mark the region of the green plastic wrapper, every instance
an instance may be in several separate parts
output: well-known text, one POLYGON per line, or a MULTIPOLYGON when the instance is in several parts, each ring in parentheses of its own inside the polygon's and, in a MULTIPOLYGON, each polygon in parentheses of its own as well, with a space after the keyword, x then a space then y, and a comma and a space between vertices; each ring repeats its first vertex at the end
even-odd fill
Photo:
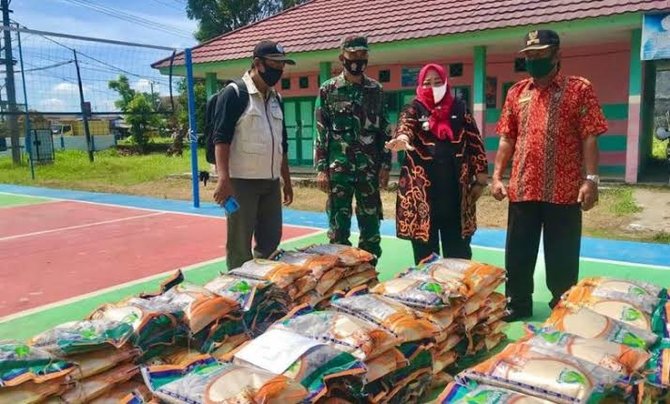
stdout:
POLYGON ((0 389, 6 387, 17 386, 28 381, 36 383, 43 383, 58 379, 63 380, 75 369, 73 363, 56 357, 49 352, 40 348, 31 347, 23 343, 12 341, 0 341, 0 389))
POLYGON ((455 382, 449 384, 446 388, 440 395, 437 400, 438 403, 443 404, 453 403, 454 404, 485 404, 489 403, 502 404, 552 404, 552 401, 545 400, 510 390, 486 385, 481 385, 474 383, 467 385, 463 385, 455 382))
POLYGON ((250 404, 263 402, 277 404, 302 402, 308 394, 305 388, 286 377, 272 374, 257 368, 240 366, 235 364, 219 362, 208 356, 202 356, 182 366, 173 366, 161 365, 142 368, 142 374, 146 384, 152 392, 161 402, 183 404, 228 403, 250 404))
POLYGON ((44 332, 34 337, 30 341, 31 345, 48 351, 61 356, 66 356, 96 351, 112 347, 120 348, 133 336, 133 327, 129 324, 121 321, 103 320, 85 320, 65 323, 44 332))

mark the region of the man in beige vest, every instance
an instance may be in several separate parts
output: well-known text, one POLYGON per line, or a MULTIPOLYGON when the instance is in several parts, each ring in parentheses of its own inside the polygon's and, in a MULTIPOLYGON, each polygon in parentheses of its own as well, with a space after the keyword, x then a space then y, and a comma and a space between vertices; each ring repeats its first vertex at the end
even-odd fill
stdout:
POLYGON ((281 99, 273 87, 281 78, 285 64, 296 64, 287 58, 281 45, 265 40, 258 43, 254 49, 252 67, 242 78, 242 82, 229 84, 217 98, 214 127, 214 140, 218 181, 214 194, 215 201, 222 205, 232 196, 238 201, 239 209, 227 217, 227 265, 229 270, 240 267, 243 263, 254 258, 267 258, 276 250, 281 240, 282 228, 282 197, 280 178, 283 183, 283 204, 288 205, 292 202, 293 194, 288 165, 286 128, 284 123, 281 99), (257 242, 252 251, 252 238, 257 242))

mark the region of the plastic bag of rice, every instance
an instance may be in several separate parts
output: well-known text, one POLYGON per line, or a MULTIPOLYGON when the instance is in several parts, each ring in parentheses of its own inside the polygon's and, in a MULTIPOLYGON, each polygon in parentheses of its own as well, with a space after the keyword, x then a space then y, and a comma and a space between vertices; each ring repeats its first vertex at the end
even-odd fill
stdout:
POLYGON ((620 321, 615 320, 585 307, 576 308, 562 307, 556 307, 544 324, 559 331, 580 336, 586 338, 595 338, 626 345, 634 348, 647 349, 659 340, 658 336, 650 331, 635 327, 620 321))
MULTIPOLYGON (((529 344, 510 344, 500 353, 482 363, 464 371, 458 376, 459 380, 466 383, 472 381, 513 390, 558 403, 583 403, 598 402, 605 397, 619 391, 621 386, 627 386, 629 381, 618 373, 572 356, 542 349, 529 344)), ((620 391, 622 398, 626 391, 620 391)))
POLYGON ((273 374, 261 369, 220 362, 210 357, 199 359, 181 366, 171 366, 161 365, 142 368, 142 374, 146 384, 152 392, 154 396, 166 403, 186 404, 243 403, 269 403, 280 404, 302 402, 307 396, 307 391, 299 384, 284 376, 273 374))

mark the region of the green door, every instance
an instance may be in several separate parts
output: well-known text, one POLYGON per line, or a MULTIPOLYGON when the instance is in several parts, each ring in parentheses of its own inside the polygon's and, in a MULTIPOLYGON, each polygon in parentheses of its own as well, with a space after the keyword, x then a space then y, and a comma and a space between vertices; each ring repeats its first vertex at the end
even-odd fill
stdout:
POLYGON ((314 98, 292 98, 284 100, 284 117, 287 130, 289 163, 292 165, 313 165, 313 153, 314 133, 315 129, 314 122, 314 98))
POLYGON ((315 99, 307 99, 299 101, 299 114, 300 118, 299 125, 300 129, 299 133, 298 152, 300 162, 297 164, 304 165, 312 165, 314 156, 314 137, 316 129, 314 123, 314 109, 315 99))
POLYGON ((297 116, 298 104, 295 100, 284 100, 284 119, 287 131, 288 149, 289 164, 294 165, 298 164, 298 158, 297 145, 299 128, 297 116))

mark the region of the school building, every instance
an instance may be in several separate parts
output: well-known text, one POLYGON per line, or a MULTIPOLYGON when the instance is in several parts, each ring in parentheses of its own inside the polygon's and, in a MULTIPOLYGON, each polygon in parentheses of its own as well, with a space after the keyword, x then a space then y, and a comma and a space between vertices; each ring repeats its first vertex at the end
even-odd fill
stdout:
MULTIPOLYGON (((312 0, 274 16, 203 43, 192 49, 194 76, 205 80, 208 95, 215 93, 223 81, 240 77, 249 66, 253 47, 260 39, 270 39, 280 42, 297 65, 287 67, 279 88, 285 103, 285 118, 289 133, 289 155, 293 165, 309 166, 313 163, 314 104, 320 82, 342 71, 338 60, 340 39, 347 34, 367 34, 370 44, 370 65, 365 73, 383 83, 391 121, 395 123, 399 110, 414 96, 417 71, 425 62, 439 62, 447 66, 451 88, 469 102, 484 137, 491 164, 498 144, 495 128, 506 93, 513 83, 526 77, 524 61, 517 52, 522 47, 524 34, 533 29, 552 29, 560 33, 562 44, 562 69, 567 74, 580 75, 593 82, 609 124, 609 131, 600 138, 601 160, 600 175, 636 184, 643 176, 650 153, 654 126, 653 112, 657 70, 670 68, 663 46, 670 47, 670 16, 670 0, 312 0), (643 23, 650 18, 657 22, 654 40, 643 39, 643 23), (649 50, 652 60, 641 60, 642 49, 649 50)), ((174 74, 185 75, 184 54, 177 54, 174 60, 174 74)), ((170 63, 167 58, 152 65, 167 74, 170 63)))

